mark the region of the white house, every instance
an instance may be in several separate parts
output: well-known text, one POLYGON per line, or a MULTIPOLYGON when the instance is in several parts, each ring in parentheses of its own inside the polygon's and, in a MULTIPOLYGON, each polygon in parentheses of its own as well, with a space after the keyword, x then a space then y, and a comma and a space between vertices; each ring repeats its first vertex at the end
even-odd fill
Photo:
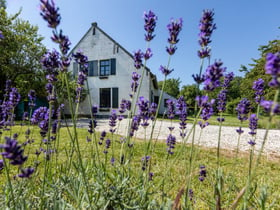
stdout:
MULTIPOLYGON (((125 49, 107 34, 94 22, 86 33, 72 50, 71 53, 74 53, 80 50, 88 57, 89 64, 88 79, 89 88, 92 104, 95 104, 99 106, 98 115, 109 115, 112 109, 117 109, 122 99, 129 99, 129 95, 131 92, 132 73, 136 71, 141 75, 142 71, 140 71, 135 69, 133 55, 125 49)), ((158 103, 160 92, 158 86, 156 77, 147 67, 144 72, 142 85, 139 97, 143 96, 147 99, 152 102, 158 103)), ((79 115, 90 115, 90 109, 88 99, 86 99, 80 104, 79 115)), ((165 99, 173 98, 164 92, 161 105, 159 112, 163 113, 165 109, 164 104, 165 99)), ((78 66, 73 59, 69 70, 73 72, 74 75, 77 74, 78 66)))

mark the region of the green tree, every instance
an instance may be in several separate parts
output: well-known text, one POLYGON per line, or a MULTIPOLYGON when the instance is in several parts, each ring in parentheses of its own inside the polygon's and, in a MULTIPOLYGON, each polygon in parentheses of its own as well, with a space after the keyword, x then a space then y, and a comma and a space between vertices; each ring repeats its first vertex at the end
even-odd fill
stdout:
POLYGON ((197 92, 200 96, 200 91, 197 86, 198 85, 194 84, 192 85, 185 85, 181 88, 180 93, 181 96, 183 96, 186 103, 189 109, 194 109, 195 105, 195 99, 197 95, 197 92))
MULTIPOLYGON (((268 45, 260 46, 258 50, 260 51, 260 58, 256 59, 253 59, 254 64, 250 64, 251 68, 245 75, 245 76, 240 85, 241 97, 245 97, 253 101, 254 101, 254 91, 252 90, 252 86, 254 81, 260 78, 264 79, 265 83, 267 84, 271 80, 271 76, 266 74, 264 66, 265 68, 266 57, 267 53, 272 52, 270 53, 275 53, 280 51, 280 40, 272 40, 274 41, 269 41, 268 45)), ((274 91, 268 85, 266 85, 264 93, 264 97, 267 99, 273 99, 274 91)))
MULTIPOLYGON (((42 82, 44 82, 43 72, 42 71, 40 62, 42 55, 46 52, 46 48, 42 44, 43 37, 38 34, 38 27, 32 25, 27 21, 22 20, 18 18, 19 12, 15 15, 9 16, 3 7, 0 10, 0 30, 5 38, 0 41, 0 91, 4 90, 5 82, 8 78, 18 87, 22 95, 26 95, 29 89, 33 89, 42 90, 42 82)), ((4 92, 0 92, 0 98, 3 93, 4 92)))
POLYGON ((2 8, 6 9, 6 1, 4 0, 0 0, 0 8, 2 8))
POLYGON ((236 76, 230 83, 230 84, 228 88, 227 97, 227 101, 230 101, 241 97, 241 93, 240 86, 243 80, 243 78, 239 76, 236 76))
MULTIPOLYGON (((167 79, 165 83, 164 92, 168 93, 169 95, 174 97, 177 98, 180 92, 180 87, 179 87, 181 82, 179 78, 176 79, 172 78, 171 79, 167 79)), ((162 89, 163 85, 163 81, 159 81, 158 83, 159 89, 163 90, 162 89)))

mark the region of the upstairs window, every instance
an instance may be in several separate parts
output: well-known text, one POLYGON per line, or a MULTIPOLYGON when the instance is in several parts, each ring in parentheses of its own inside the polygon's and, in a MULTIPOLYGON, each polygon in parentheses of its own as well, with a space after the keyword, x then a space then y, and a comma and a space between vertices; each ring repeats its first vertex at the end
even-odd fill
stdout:
POLYGON ((110 60, 101 60, 100 63, 100 76, 107 76, 111 74, 111 64, 110 60))
POLYGON ((99 65, 99 70, 100 68, 99 74, 100 72, 99 76, 103 76, 116 75, 116 60, 115 58, 111 58, 113 59, 100 60, 99 65))
POLYGON ((88 66, 88 76, 98 76, 98 61, 96 60, 92 61, 89 61, 88 66))

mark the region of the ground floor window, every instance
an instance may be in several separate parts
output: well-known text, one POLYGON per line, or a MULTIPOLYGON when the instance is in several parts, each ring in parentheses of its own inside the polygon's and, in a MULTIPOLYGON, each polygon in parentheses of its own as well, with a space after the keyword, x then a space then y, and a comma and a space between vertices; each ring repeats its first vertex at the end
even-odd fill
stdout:
POLYGON ((118 108, 118 102, 119 104, 118 95, 118 88, 114 87, 115 88, 100 88, 100 108, 118 108))

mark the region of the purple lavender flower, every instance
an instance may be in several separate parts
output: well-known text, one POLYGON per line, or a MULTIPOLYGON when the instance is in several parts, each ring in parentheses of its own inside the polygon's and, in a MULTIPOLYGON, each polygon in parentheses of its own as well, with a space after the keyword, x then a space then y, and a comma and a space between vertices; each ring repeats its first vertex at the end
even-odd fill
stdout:
POLYGON ((130 100, 122 99, 120 105, 119 111, 122 115, 126 110, 130 110, 131 106, 131 101, 130 100))
POLYGON ((172 19, 171 20, 170 22, 167 26, 168 32, 169 30, 169 35, 168 42, 172 45, 177 44, 179 41, 178 36, 182 28, 182 24, 183 22, 182 18, 180 18, 176 20, 172 19))
POLYGON ((110 161, 113 166, 115 162, 115 158, 113 156, 110 161))
POLYGON ((4 36, 2 31, 0 29, 0 39, 4 39, 4 36))
POLYGON ((148 121, 150 117, 149 108, 150 102, 147 100, 142 96, 140 97, 139 98, 139 99, 137 103, 138 107, 138 115, 140 119, 141 120, 142 120, 141 126, 146 127, 149 125, 148 121))
POLYGON ((19 102, 21 97, 18 91, 18 89, 13 87, 12 89, 11 87, 11 92, 9 94, 9 101, 11 105, 11 106, 15 108, 19 102))
POLYGON ((242 122, 248 119, 248 115, 251 109, 251 105, 250 101, 246 98, 243 98, 239 103, 237 106, 236 110, 238 114, 238 119, 242 122))
POLYGON ((168 146, 167 150, 168 154, 172 155, 173 154, 174 154, 173 150, 175 147, 176 141, 176 137, 174 135, 170 134, 169 134, 166 141, 167 146, 168 146))
POLYGON ((254 146, 256 144, 255 140, 251 139, 248 141, 248 143, 249 145, 254 146))
POLYGON ((110 132, 113 133, 115 132, 115 128, 114 128, 116 125, 116 121, 118 117, 117 118, 116 110, 112 110, 109 120, 110 132))
POLYGON ((240 135, 245 132, 244 131, 244 129, 243 131, 241 127, 240 126, 237 130, 236 128, 236 132, 240 135))
POLYGON ((152 181, 153 179, 154 174, 155 173, 151 172, 149 174, 149 181, 152 181))
POLYGON ((178 36, 182 28, 182 22, 183 22, 182 18, 181 18, 177 20, 171 19, 171 21, 167 26, 167 28, 169 32, 169 36, 168 41, 170 45, 167 48, 166 46, 166 51, 167 51, 169 55, 173 55, 177 49, 178 48, 174 45, 177 44, 179 41, 178 36))
POLYGON ((279 115, 280 113, 280 107, 279 103, 276 102, 276 103, 272 101, 263 100, 260 102, 260 106, 262 106, 267 113, 271 113, 271 111, 273 115, 279 115))
POLYGON ((171 100, 173 99, 169 99, 166 101, 167 109, 167 115, 169 119, 173 119, 175 116, 176 111, 175 108, 176 104, 175 101, 171 100))
POLYGON ((203 58, 210 57, 211 52, 211 48, 210 48, 206 46, 206 47, 199 50, 198 53, 198 57, 203 58))
POLYGON ((60 54, 54 49, 53 51, 49 51, 45 54, 41 60, 41 63, 45 69, 49 71, 49 73, 53 73, 54 69, 59 68, 61 64, 60 59, 60 54))
POLYGON ((196 99, 198 106, 203 109, 202 110, 200 116, 201 118, 204 122, 199 121, 198 124, 199 124, 201 128, 203 128, 209 125, 209 122, 205 122, 214 114, 213 105, 215 102, 215 100, 213 99, 210 101, 208 101, 208 96, 197 96, 196 99))
POLYGON ((59 35, 57 32, 53 31, 53 36, 51 38, 53 41, 59 44, 59 47, 63 55, 66 55, 68 52, 70 48, 71 43, 68 37, 64 35, 63 34, 61 29, 59 33, 59 35))
POLYGON ((259 79, 253 82, 253 84, 252 88, 255 92, 255 100, 258 105, 263 99, 262 95, 264 94, 264 80, 260 78, 259 79))
POLYGON ((211 65, 207 68, 205 73, 204 90, 209 91, 213 91, 215 88, 220 87, 220 79, 223 75, 223 72, 224 74, 226 68, 221 66, 224 64, 220 61, 215 61, 215 63, 211 65))
POLYGON ((205 180, 203 179, 205 179, 207 174, 206 168, 203 164, 202 166, 201 164, 199 174, 199 179, 201 182, 205 180))
POLYGON ((24 169, 21 169, 21 174, 18 174, 18 177, 23 178, 30 178, 30 176, 34 173, 35 169, 31 167, 28 167, 24 169))
POLYGON ((192 201, 193 201, 194 197, 194 193, 192 189, 189 189, 188 196, 189 196, 189 200, 192 201))
POLYGON ((22 121, 27 121, 28 119, 28 112, 24 112, 22 117, 22 121))
POLYGON ((198 53, 199 57, 202 58, 209 57, 210 55, 211 50, 208 46, 209 43, 211 43, 210 36, 211 38, 212 32, 216 29, 216 25, 214 24, 213 23, 214 17, 213 19, 214 13, 214 11, 212 10, 203 10, 203 14, 200 20, 199 27, 200 31, 199 36, 199 43, 202 48, 198 53))
POLYGON ((47 107, 39 107, 39 108, 35 110, 31 118, 31 122, 32 124, 36 124, 40 122, 39 121, 43 120, 48 119, 49 115, 48 117, 49 114, 48 109, 47 107))
POLYGON ((144 19, 145 23, 144 28, 147 33, 146 35, 145 33, 145 39, 146 41, 150 41, 156 36, 154 35, 153 34, 154 30, 156 26, 157 17, 151 10, 148 12, 144 12, 144 19))
POLYGON ((166 50, 169 55, 173 55, 177 49, 177 47, 173 45, 168 46, 170 47, 166 47, 166 50))
POLYGON ((205 75, 201 75, 195 74, 197 75, 192 75, 193 78, 196 83, 199 84, 203 83, 205 80, 205 75))
POLYGON ((142 59, 144 56, 143 52, 140 51, 142 50, 137 50, 139 51, 135 52, 133 57, 134 59, 134 65, 136 69, 140 69, 142 65, 142 59))
POLYGON ((88 127, 88 131, 90 134, 94 133, 94 128, 96 127, 97 123, 95 119, 91 120, 90 119, 88 127))
POLYGON ((231 72, 227 74, 226 74, 224 78, 224 81, 222 86, 225 90, 226 89, 228 88, 230 83, 234 78, 234 74, 235 73, 231 72))
POLYGON ((249 126, 250 130, 249 134, 253 136, 256 135, 256 131, 258 124, 258 119, 256 114, 251 114, 249 118, 249 126))
POLYGON ((109 147, 110 149, 111 144, 111 140, 109 139, 108 138, 105 142, 105 150, 103 151, 106 155, 108 152, 109 147))
POLYGON ((72 55, 77 63, 78 63, 83 66, 84 65, 88 63, 88 57, 84 55, 84 53, 80 50, 79 49, 76 53, 72 53, 74 54, 72 55))
POLYGON ((4 144, 0 144, 0 148, 4 150, 1 154, 4 158, 9 159, 11 164, 14 165, 21 165, 27 160, 27 156, 24 156, 23 154, 24 150, 20 147, 22 146, 20 144, 19 146, 17 140, 7 137, 5 137, 6 141, 6 143, 4 144))
POLYGON ((266 62, 265 66, 266 74, 270 74, 272 76, 272 80, 269 82, 269 86, 272 87, 278 88, 280 85, 279 76, 280 78, 280 52, 278 52, 274 54, 272 53, 268 53, 266 57, 266 62))
POLYGON ((3 170, 4 166, 4 162, 1 158, 0 160, 0 171, 3 170))
POLYGON ((59 25, 61 18, 61 17, 59 13, 58 12, 59 8, 56 8, 53 0, 49 1, 50 0, 40 0, 41 3, 40 8, 41 12, 40 14, 43 18, 45 20, 48 22, 48 27, 56 29, 55 28, 59 25))
POLYGON ((32 108, 36 107, 35 106, 36 97, 36 93, 35 90, 30 90, 28 94, 29 101, 28 105, 32 108))
POLYGON ((153 54, 150 48, 149 47, 143 55, 144 59, 147 60, 152 57, 153 54))
POLYGON ((136 115, 136 117, 135 115, 132 119, 130 131, 129 135, 132 137, 134 135, 135 131, 137 131, 139 128, 139 124, 140 126, 141 119, 140 117, 136 115))
POLYGON ((217 102, 218 100, 217 104, 217 108, 219 112, 224 112, 226 109, 226 100, 227 90, 224 89, 220 91, 217 97, 217 102))
POLYGON ((173 68, 172 70, 165 68, 167 67, 165 67, 161 65, 159 70, 161 71, 163 75, 167 76, 173 71, 175 70, 173 68))
POLYGON ((105 132, 107 131, 102 131, 100 135, 100 139, 99 144, 102 145, 102 143, 105 138, 107 133, 105 132))
POLYGON ((132 79, 131 88, 134 93, 137 92, 137 89, 139 85, 138 80, 140 79, 141 75, 136 72, 133 72, 132 75, 132 79))
POLYGON ((180 127, 178 127, 182 130, 180 132, 180 136, 184 138, 186 135, 186 130, 185 132, 186 127, 187 123, 186 125, 187 115, 187 106, 183 96, 180 96, 176 103, 177 113, 179 116, 180 124, 179 122, 180 127))
POLYGON ((154 120, 155 118, 156 113, 158 105, 157 104, 153 102, 153 104, 152 102, 149 108, 149 115, 151 120, 154 120))
POLYGON ((144 156, 146 157, 142 157, 141 162, 142 160, 142 170, 145 171, 148 165, 149 159, 150 161, 150 156, 144 156))

